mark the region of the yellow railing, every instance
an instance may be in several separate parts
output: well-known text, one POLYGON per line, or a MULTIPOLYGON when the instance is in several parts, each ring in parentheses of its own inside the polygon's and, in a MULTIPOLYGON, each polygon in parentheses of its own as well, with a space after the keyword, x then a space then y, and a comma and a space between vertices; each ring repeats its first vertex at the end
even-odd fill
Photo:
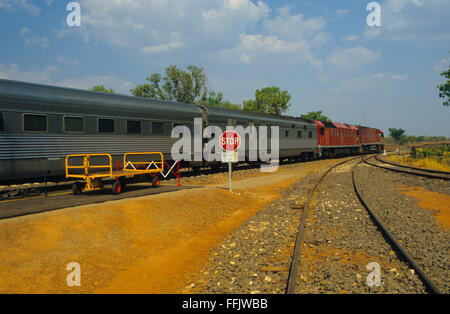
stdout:
POLYGON ((150 172, 148 171, 156 172, 160 172, 164 171, 164 158, 162 153, 160 152, 141 152, 137 153, 128 153, 124 154, 123 161, 123 167, 124 165, 123 171, 144 172, 150 172), (132 161, 127 159, 127 157, 132 156, 136 156, 139 155, 158 155, 161 157, 160 161, 143 161, 138 162, 132 161), (142 169, 138 169, 139 165, 143 165, 148 167, 142 169), (149 168, 151 164, 153 164, 158 168, 149 168), (131 165, 132 169, 128 168, 129 165, 131 165), (157 166, 159 165, 160 167, 157 166))
POLYGON ((113 173, 112 158, 110 154, 74 154, 70 155, 67 155, 65 159, 66 177, 73 177, 84 178, 89 175, 89 169, 96 168, 109 168, 109 175, 111 178, 113 173), (90 165, 90 157, 107 157, 109 161, 109 164, 95 165, 90 165), (83 166, 69 166, 69 159, 77 157, 83 157, 83 166), (84 169, 84 174, 70 174, 69 171, 71 169, 84 169))

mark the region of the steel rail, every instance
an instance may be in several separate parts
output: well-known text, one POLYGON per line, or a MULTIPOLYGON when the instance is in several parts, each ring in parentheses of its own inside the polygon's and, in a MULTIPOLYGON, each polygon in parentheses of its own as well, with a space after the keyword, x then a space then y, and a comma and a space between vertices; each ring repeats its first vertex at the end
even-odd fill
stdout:
POLYGON ((450 180, 450 176, 444 176, 436 175, 428 173, 424 173, 409 171, 401 169, 391 168, 393 167, 388 167, 369 162, 368 159, 373 158, 373 156, 371 157, 366 159, 362 161, 369 165, 383 169, 384 169, 396 172, 408 174, 425 177, 428 178, 438 179, 445 180, 450 180))
POLYGON ((401 254, 408 262, 413 269, 417 272, 419 276, 422 280, 427 288, 433 293, 438 294, 442 293, 439 289, 433 282, 425 273, 410 254, 405 250, 388 229, 370 208, 364 200, 356 183, 355 176, 355 170, 359 164, 367 161, 365 160, 373 157, 368 157, 370 158, 363 159, 355 165, 352 169, 352 176, 353 186, 358 198, 376 224, 381 228, 383 233, 388 239, 392 246, 398 250, 401 254))
POLYGON ((296 283, 298 270, 298 266, 301 248, 303 243, 303 236, 307 210, 310 202, 314 193, 317 189, 320 184, 329 172, 341 165, 359 158, 359 155, 358 157, 345 160, 336 164, 331 167, 321 176, 307 196, 307 199, 304 206, 298 231, 295 243, 293 256, 291 261, 286 290, 286 294, 294 294, 295 292, 296 283))
POLYGON ((421 171, 433 173, 443 174, 446 175, 450 175, 450 172, 437 170, 432 169, 422 168, 404 165, 394 162, 386 160, 379 158, 379 156, 375 156, 375 159, 380 162, 388 164, 399 167, 411 169, 421 171))

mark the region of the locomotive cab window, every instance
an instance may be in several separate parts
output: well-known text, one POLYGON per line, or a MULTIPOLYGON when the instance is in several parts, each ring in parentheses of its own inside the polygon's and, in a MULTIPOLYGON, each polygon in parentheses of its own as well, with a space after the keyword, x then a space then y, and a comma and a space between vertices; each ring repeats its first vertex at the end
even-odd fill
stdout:
POLYGON ((45 115, 31 114, 24 114, 23 117, 23 123, 24 131, 29 132, 46 132, 47 130, 47 116, 45 115))
POLYGON ((64 117, 64 130, 65 132, 74 133, 80 133, 84 132, 84 119, 81 117, 64 117))
POLYGON ((285 137, 289 137, 289 131, 285 131, 285 137))
POLYGON ((152 134, 164 134, 164 123, 162 122, 152 122, 152 134))
POLYGON ((324 128, 321 127, 320 130, 320 135, 324 135, 324 128))
POLYGON ((129 120, 128 122, 127 120, 127 134, 140 134, 141 132, 141 122, 139 121, 133 121, 129 120))
POLYGON ((297 137, 300 138, 302 137, 302 131, 297 131, 297 137))
POLYGON ((115 131, 115 124, 113 119, 98 119, 98 131, 101 133, 114 133, 115 131))
POLYGON ((308 136, 309 134, 309 138, 312 138, 312 132, 309 132, 308 136))

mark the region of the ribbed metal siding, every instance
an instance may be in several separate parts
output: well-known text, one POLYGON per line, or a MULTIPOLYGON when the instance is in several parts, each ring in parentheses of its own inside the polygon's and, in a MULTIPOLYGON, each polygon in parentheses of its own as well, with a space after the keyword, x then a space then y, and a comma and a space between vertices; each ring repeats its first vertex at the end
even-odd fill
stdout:
POLYGON ((155 151, 170 154, 172 146, 177 140, 165 137, 126 137, 122 136, 100 137, 91 136, 87 137, 75 136, 28 136, 12 135, 10 136, 0 136, 0 160, 11 159, 53 158, 64 157, 69 154, 96 153, 122 154, 126 152, 142 152, 155 151))

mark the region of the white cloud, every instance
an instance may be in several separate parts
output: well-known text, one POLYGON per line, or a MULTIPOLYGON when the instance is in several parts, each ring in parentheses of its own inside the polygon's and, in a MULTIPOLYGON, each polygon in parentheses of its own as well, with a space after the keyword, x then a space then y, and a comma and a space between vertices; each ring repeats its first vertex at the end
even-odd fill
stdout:
POLYGON ((358 36, 353 34, 354 35, 350 35, 342 38, 344 39, 342 40, 349 41, 355 41, 359 39, 359 37, 358 36))
POLYGON ((0 9, 5 9, 9 11, 24 11, 26 14, 34 16, 38 16, 40 13, 41 9, 38 7, 28 2, 28 0, 0 0, 0 9))
POLYGON ((62 80, 56 80, 52 79, 52 75, 60 71, 57 66, 50 66, 43 68, 33 67, 28 70, 23 70, 16 64, 5 65, 0 63, 0 79, 5 79, 29 82, 34 83, 51 85, 74 88, 87 90, 97 85, 103 85, 108 88, 113 88, 117 92, 123 94, 129 94, 129 90, 135 86, 134 84, 128 81, 107 75, 91 76, 76 78, 70 78, 62 80))
POLYGON ((450 65, 450 57, 448 57, 441 60, 433 67, 433 71, 436 73, 441 73, 447 70, 449 70, 448 69, 450 65))
POLYGON ((338 17, 342 17, 348 14, 349 10, 345 9, 338 9, 336 10, 336 14, 338 17))
MULTIPOLYGON (((263 18, 267 16, 270 10, 262 1, 238 0, 197 0, 193 1, 179 0, 157 0, 151 1, 145 0, 123 1, 97 0, 80 0, 83 10, 82 21, 83 27, 77 30, 88 42, 95 41, 103 41, 112 46, 124 48, 144 53, 170 52, 182 47, 186 49, 197 47, 207 41, 216 41, 210 46, 226 45, 230 42, 237 43, 239 39, 238 34, 245 31, 263 18)), ((74 32, 66 27, 59 32, 59 37, 74 32)))
POLYGON ((203 32, 208 35, 216 35, 227 36, 230 32, 235 34, 244 31, 248 27, 253 25, 262 19, 268 16, 270 10, 268 6, 261 1, 255 3, 249 0, 225 0, 221 1, 211 1, 211 3, 216 4, 214 9, 204 9, 200 8, 203 32))
POLYGON ((297 14, 291 15, 289 8, 285 7, 284 8, 278 9, 279 15, 272 19, 266 19, 263 24, 269 35, 274 35, 284 40, 295 40, 309 38, 315 35, 325 27, 326 23, 324 19, 320 17, 318 18, 314 18, 304 19, 304 14, 297 14))
POLYGON ((79 63, 78 60, 74 59, 73 58, 64 56, 60 54, 57 54, 57 58, 56 61, 60 63, 62 63, 66 65, 75 65, 79 63))
POLYGON ((370 76, 371 79, 379 80, 377 79, 389 79, 395 81, 404 81, 408 79, 410 75, 406 74, 397 74, 381 73, 377 73, 370 76))
POLYGON ((450 29, 450 19, 447 18, 450 16, 450 1, 446 0, 385 0, 381 5, 381 27, 375 30, 367 29, 364 32, 364 36, 369 39, 385 39, 389 40, 418 42, 427 41, 450 41, 450 34, 447 29, 450 29))
POLYGON ((393 80, 398 81, 403 81, 408 79, 409 77, 409 75, 407 74, 392 74, 391 77, 393 80))
POLYGON ((44 48, 46 48, 48 45, 50 41, 49 40, 47 37, 33 37, 29 38, 25 38, 25 42, 27 46, 31 47, 40 46, 44 48))
POLYGON ((165 44, 149 46, 141 47, 141 51, 145 53, 158 53, 165 52, 180 48, 184 45, 183 44, 182 39, 181 41, 182 35, 179 33, 173 33, 169 36, 173 38, 169 43, 165 44))
POLYGON ((360 69, 362 66, 374 63, 381 58, 381 53, 372 51, 364 47, 358 46, 358 47, 343 49, 338 49, 329 54, 325 61, 330 65, 336 68, 349 70, 354 69, 360 69))
POLYGON ((17 64, 10 64, 8 65, 0 64, 0 78, 13 80, 24 81, 28 82, 49 84, 51 83, 50 74, 54 72, 58 68, 51 67, 43 69, 35 68, 28 71, 21 70, 17 64))
POLYGON ((46 48, 48 45, 50 41, 49 40, 47 37, 35 37, 37 36, 32 37, 28 37, 28 34, 31 33, 30 29, 26 27, 23 27, 20 32, 20 33, 24 39, 25 44, 30 47, 40 46, 44 48, 46 48))
POLYGON ((385 77, 385 73, 376 73, 378 74, 374 74, 369 77, 372 79, 381 79, 385 77))
POLYGON ((24 36, 31 31, 30 30, 30 29, 26 27, 23 27, 20 32, 21 35, 24 36))

